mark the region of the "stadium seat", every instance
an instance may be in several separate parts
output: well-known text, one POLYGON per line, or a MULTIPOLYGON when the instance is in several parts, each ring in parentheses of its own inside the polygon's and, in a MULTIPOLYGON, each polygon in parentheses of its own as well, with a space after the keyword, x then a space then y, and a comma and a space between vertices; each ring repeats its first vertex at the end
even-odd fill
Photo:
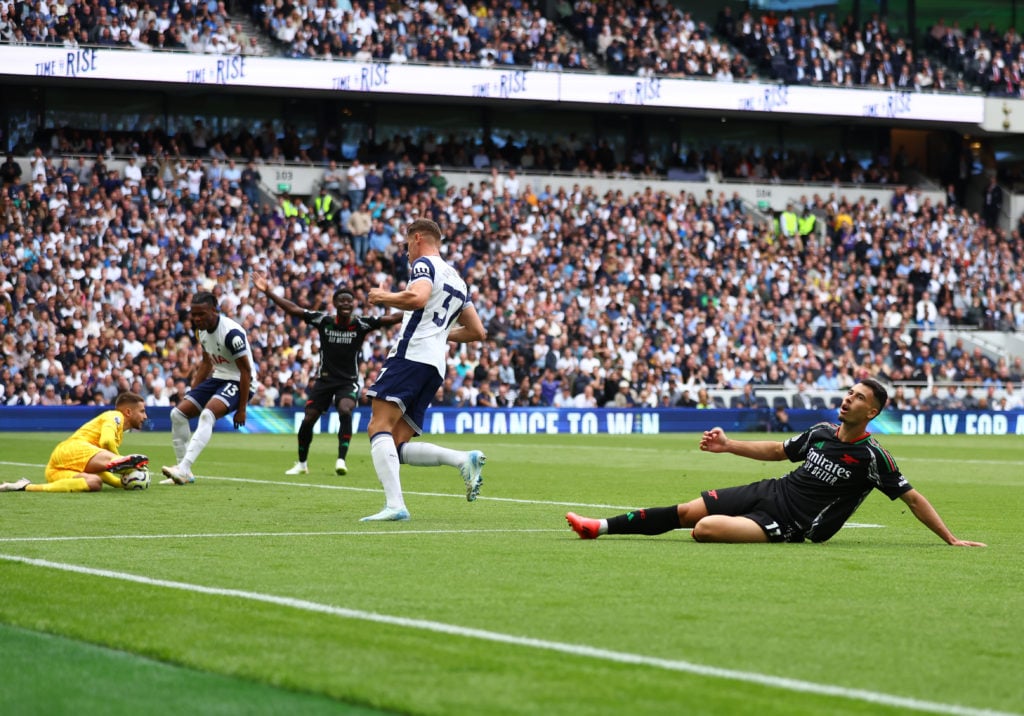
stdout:
POLYGON ((783 409, 787 409, 790 407, 786 398, 784 395, 780 395, 774 397, 772 401, 772 408, 777 409, 781 408, 783 409))
POLYGON ((825 401, 823 397, 819 396, 812 396, 810 400, 810 408, 818 410, 827 410, 828 406, 825 401))

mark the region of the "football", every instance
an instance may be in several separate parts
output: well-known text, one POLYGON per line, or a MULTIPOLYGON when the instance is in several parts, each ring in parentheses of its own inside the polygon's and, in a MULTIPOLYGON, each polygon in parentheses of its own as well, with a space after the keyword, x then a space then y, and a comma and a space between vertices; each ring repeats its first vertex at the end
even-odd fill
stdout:
POLYGON ((125 474, 121 475, 122 486, 126 490, 143 490, 148 488, 150 484, 150 475, 148 470, 144 468, 136 468, 125 474))

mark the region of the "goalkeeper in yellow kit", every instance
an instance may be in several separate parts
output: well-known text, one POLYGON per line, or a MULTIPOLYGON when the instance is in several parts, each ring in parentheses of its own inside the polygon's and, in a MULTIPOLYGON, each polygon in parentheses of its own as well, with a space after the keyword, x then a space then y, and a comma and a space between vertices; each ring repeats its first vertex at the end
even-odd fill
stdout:
POLYGON ((147 466, 149 461, 147 456, 137 454, 122 456, 117 453, 126 429, 140 429, 147 418, 145 400, 137 393, 125 392, 117 396, 114 409, 103 412, 83 425, 53 450, 45 470, 47 484, 33 484, 26 477, 12 483, 0 483, 0 491, 57 492, 75 492, 100 491, 104 483, 115 487, 122 488, 121 478, 116 474, 147 466))

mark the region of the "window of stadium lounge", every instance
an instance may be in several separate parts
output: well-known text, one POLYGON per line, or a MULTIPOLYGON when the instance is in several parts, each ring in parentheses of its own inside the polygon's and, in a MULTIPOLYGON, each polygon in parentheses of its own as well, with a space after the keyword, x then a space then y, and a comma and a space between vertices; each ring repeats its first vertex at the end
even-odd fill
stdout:
POLYGON ((415 143, 422 146, 428 138, 434 137, 439 141, 448 141, 451 136, 469 146, 477 146, 482 142, 485 135, 484 124, 484 112, 476 108, 447 107, 426 105, 408 108, 404 106, 382 106, 377 112, 375 136, 377 143, 384 144, 396 137, 408 137, 415 143))
POLYGON ((141 132, 164 129, 163 95, 155 92, 128 92, 106 93, 100 91, 80 89, 63 89, 59 91, 46 92, 44 127, 69 127, 86 131, 99 130, 110 132, 141 132))
POLYGON ((262 97, 250 95, 173 97, 157 92, 139 92, 64 89, 45 93, 42 128, 68 127, 85 131, 101 131, 110 133, 155 131, 172 137, 181 132, 189 132, 199 119, 211 135, 227 134, 235 136, 244 129, 257 136, 266 129, 278 140, 290 129, 297 135, 299 146, 307 150, 315 144, 320 122, 320 104, 316 102, 262 97))

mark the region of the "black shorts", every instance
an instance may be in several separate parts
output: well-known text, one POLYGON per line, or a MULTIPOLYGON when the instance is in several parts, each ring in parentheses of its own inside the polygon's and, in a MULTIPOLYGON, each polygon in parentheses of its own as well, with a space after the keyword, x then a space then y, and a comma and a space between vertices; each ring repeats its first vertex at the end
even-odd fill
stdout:
POLYGON ((358 403, 359 385, 355 381, 327 379, 320 378, 314 382, 307 395, 307 407, 313 407, 321 413, 325 413, 340 400, 347 397, 358 403))
POLYGON ((794 521, 778 493, 779 479, 767 479, 751 484, 700 492, 709 514, 745 517, 754 521, 762 528, 770 542, 803 542, 805 530, 794 521))

